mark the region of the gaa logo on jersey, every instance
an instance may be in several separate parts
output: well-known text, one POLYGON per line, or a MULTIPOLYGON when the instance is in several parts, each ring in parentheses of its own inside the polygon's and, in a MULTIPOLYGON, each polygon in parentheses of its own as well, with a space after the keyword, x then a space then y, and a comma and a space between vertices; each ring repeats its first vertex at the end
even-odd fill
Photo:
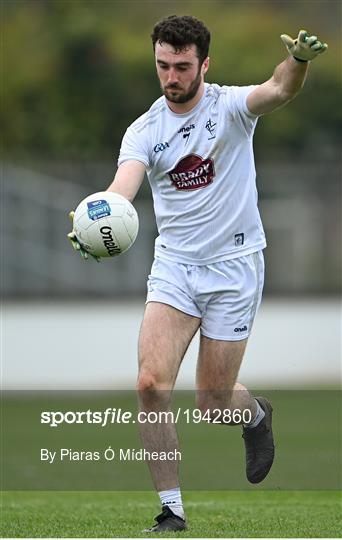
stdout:
POLYGON ((183 158, 179 161, 174 169, 168 172, 172 183, 177 190, 193 190, 203 188, 212 183, 215 175, 214 163, 211 158, 204 159, 198 155, 192 154, 183 158))

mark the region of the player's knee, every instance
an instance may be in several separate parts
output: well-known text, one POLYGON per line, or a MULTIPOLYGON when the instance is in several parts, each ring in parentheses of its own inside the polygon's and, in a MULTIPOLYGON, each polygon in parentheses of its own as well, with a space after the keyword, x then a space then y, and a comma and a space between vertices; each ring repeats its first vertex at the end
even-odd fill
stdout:
POLYGON ((139 397, 140 405, 144 410, 153 410, 158 409, 167 410, 171 400, 172 390, 164 390, 165 386, 157 375, 150 372, 144 371, 139 374, 137 382, 137 389, 139 397))
POLYGON ((136 387, 138 392, 152 392, 156 390, 158 385, 156 376, 152 373, 147 371, 139 373, 139 374, 136 387))
POLYGON ((240 383, 236 382, 234 385, 233 390, 235 392, 246 392, 247 390, 245 386, 244 386, 240 383))

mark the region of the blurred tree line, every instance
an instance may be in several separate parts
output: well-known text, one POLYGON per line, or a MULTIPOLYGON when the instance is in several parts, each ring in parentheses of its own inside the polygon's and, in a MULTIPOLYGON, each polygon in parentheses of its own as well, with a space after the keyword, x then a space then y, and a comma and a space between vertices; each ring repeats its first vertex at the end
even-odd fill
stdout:
POLYGON ((3 71, 1 120, 5 137, 6 155, 26 158, 37 155, 50 158, 115 159, 125 130, 132 121, 146 111, 161 94, 155 72, 150 35, 154 22, 170 14, 191 14, 203 20, 212 32, 211 65, 206 81, 222 84, 250 84, 262 82, 271 76, 273 69, 287 54, 279 38, 280 33, 295 35, 303 27, 329 43, 329 51, 315 61, 311 67, 308 81, 302 93, 291 105, 261 121, 255 143, 258 156, 269 160, 293 157, 315 160, 316 154, 313 149, 320 148, 319 158, 336 159, 341 118, 340 98, 340 4, 333 1, 311 2, 208 1, 160 2, 59 0, 27 1, 8 0, 2 2, 2 49, 3 71))

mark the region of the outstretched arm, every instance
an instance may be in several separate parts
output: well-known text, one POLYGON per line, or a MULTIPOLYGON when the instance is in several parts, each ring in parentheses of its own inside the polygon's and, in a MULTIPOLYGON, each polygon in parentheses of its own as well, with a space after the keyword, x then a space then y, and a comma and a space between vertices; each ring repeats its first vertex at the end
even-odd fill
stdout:
POLYGON ((316 36, 309 36, 305 30, 301 30, 295 40, 285 34, 280 37, 287 48, 290 55, 288 58, 276 67, 272 77, 249 94, 247 98, 247 107, 253 114, 260 115, 269 113, 291 101, 303 87, 308 69, 308 62, 327 49, 327 44, 319 42, 316 36))

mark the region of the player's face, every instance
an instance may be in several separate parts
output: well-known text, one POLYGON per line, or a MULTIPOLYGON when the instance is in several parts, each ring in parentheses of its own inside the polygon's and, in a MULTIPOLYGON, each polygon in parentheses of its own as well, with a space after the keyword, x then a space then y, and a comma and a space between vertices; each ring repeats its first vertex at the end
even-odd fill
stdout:
POLYGON ((200 65, 195 45, 191 45, 186 49, 180 52, 176 52, 172 45, 165 43, 161 44, 157 42, 155 48, 155 52, 156 66, 161 88, 165 96, 170 102, 177 103, 185 103, 191 100, 196 96, 204 81, 204 76, 208 68, 208 58, 200 65))

